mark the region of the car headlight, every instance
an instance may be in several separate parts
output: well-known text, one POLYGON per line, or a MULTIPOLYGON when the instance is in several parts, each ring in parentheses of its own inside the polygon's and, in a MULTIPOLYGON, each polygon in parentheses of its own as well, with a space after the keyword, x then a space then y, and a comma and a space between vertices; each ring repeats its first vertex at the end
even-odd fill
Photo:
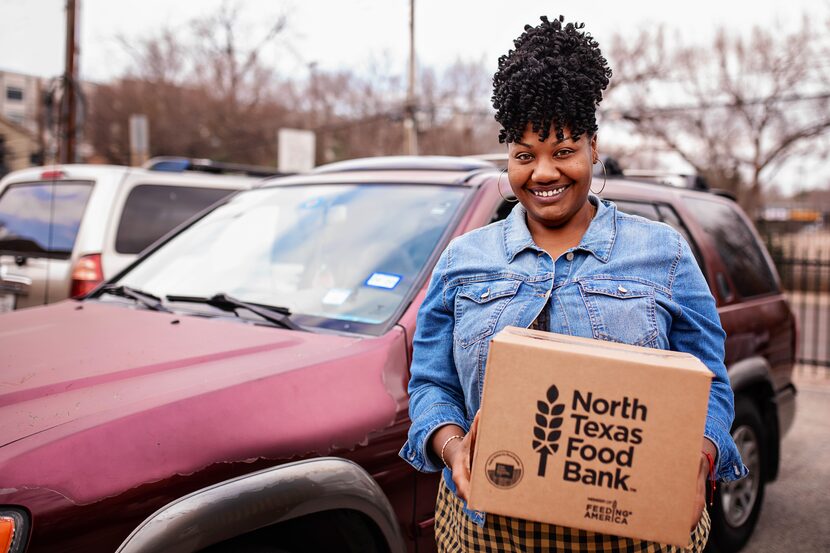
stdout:
POLYGON ((27 540, 28 540, 30 521, 28 514, 21 509, 0 507, 0 553, 20 553, 25 550, 27 540))

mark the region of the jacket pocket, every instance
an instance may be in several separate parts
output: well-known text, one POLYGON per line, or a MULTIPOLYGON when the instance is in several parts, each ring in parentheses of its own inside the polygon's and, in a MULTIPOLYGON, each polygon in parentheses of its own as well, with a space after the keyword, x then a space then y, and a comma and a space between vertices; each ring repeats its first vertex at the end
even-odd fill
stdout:
POLYGON ((521 282, 517 280, 495 280, 465 284, 460 286, 455 299, 455 319, 454 332, 456 341, 465 348, 492 334, 504 309, 516 294, 521 282))
POLYGON ((659 330, 656 319, 656 305, 653 287, 639 282, 620 280, 587 280, 579 282, 580 291, 590 319, 593 337, 597 339, 647 347, 656 347, 659 330))

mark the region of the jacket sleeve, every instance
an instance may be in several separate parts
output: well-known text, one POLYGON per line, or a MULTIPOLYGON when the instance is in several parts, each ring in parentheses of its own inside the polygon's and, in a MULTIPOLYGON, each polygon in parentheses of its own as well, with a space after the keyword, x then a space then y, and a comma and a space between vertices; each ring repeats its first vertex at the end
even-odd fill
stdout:
POLYGON ((444 468, 441 460, 430 450, 429 443, 433 433, 442 426, 451 423, 459 425, 467 431, 469 427, 465 414, 464 397, 453 359, 453 331, 454 319, 453 300, 447 297, 446 276, 451 260, 450 244, 442 255, 435 268, 423 303, 418 313, 409 386, 409 412, 411 423, 407 440, 400 452, 400 456, 418 470, 425 472, 435 472, 444 468))
POLYGON ((730 429, 734 418, 734 396, 728 378, 724 360, 726 335, 721 325, 715 303, 705 279, 686 241, 678 235, 678 256, 671 286, 672 298, 678 308, 669 335, 670 349, 695 355, 713 372, 714 376, 710 390, 704 436, 712 441, 718 449, 716 477, 722 481, 732 481, 743 477, 748 473, 730 433, 730 429))

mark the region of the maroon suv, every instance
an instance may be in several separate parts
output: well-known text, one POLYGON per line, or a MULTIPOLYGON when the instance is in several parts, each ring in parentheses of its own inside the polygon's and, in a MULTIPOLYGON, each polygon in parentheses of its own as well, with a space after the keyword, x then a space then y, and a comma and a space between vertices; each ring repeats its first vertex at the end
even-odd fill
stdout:
MULTIPOLYGON (((17 529, 10 551, 114 551, 214 551, 433 551, 432 524, 437 475, 417 474, 397 456, 408 429, 406 383, 416 316, 431 269, 446 243, 454 236, 506 216, 509 209, 496 190, 498 171, 487 162, 450 158, 382 158, 333 164, 307 175, 277 179, 238 194, 164 238, 132 266, 81 301, 71 301, 0 315, 0 518, 17 529)), ((780 440, 793 418, 794 323, 773 268, 750 223, 734 202, 715 194, 611 179, 603 193, 623 210, 668 223, 687 236, 711 285, 728 335, 726 360, 736 397, 735 437, 752 476, 722 489, 713 511, 713 544, 723 551, 737 551, 748 538, 758 517, 765 483, 777 476, 780 440)))

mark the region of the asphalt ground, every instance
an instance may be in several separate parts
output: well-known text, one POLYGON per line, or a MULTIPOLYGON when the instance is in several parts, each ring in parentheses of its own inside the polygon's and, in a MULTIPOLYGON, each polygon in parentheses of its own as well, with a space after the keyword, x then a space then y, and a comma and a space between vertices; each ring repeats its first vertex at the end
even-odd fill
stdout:
POLYGON ((782 442, 782 462, 778 480, 767 486, 765 500, 758 524, 751 540, 742 553, 830 553, 830 368, 798 367, 794 379, 798 389, 796 418, 793 426, 782 442))

